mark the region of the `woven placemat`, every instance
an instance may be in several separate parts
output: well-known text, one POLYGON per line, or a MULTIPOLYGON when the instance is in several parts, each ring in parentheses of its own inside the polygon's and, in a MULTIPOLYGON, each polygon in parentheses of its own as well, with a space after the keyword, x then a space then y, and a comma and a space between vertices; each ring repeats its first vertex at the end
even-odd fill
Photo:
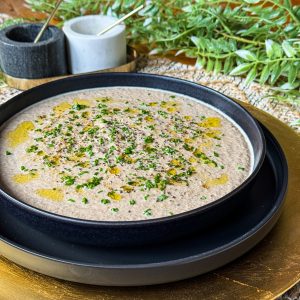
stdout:
POLYGON ((176 62, 174 62, 164 58, 148 58, 144 57, 138 64, 138 71, 142 72, 158 74, 176 77, 192 81, 209 87, 238 100, 249 103, 269 113, 290 126, 300 134, 300 126, 293 123, 300 118, 300 106, 293 105, 285 102, 279 102, 266 98, 270 93, 270 88, 267 86, 263 86, 256 83, 253 83, 248 86, 245 85, 245 79, 238 77, 234 77, 223 75, 209 73, 202 69, 176 62))
MULTIPOLYGON (((277 102, 266 97, 270 92, 270 88, 267 86, 263 86, 253 83, 248 86, 245 85, 245 80, 242 78, 209 73, 202 69, 197 68, 193 66, 187 65, 164 58, 154 58, 144 57, 139 60, 138 67, 138 72, 150 73, 171 76, 192 81, 209 87, 223 93, 228 96, 253 105, 271 114, 294 129, 296 132, 300 133, 300 125, 296 125, 294 122, 300 118, 300 107, 286 102, 277 102)), ((8 87, 4 82, 1 82, 0 87, 0 105, 21 92, 21 91, 8 87)), ((280 300, 293 300, 300 299, 300 283, 279 298, 280 300)), ((0 25, 7 16, 3 14, 0 14, 0 25)))

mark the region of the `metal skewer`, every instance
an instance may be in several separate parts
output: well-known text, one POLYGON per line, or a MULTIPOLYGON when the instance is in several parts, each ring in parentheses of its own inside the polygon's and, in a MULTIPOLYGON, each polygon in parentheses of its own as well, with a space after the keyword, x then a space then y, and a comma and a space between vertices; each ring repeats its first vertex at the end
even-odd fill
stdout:
POLYGON ((48 26, 50 22, 54 16, 61 3, 64 1, 62 0, 58 0, 55 7, 50 16, 49 16, 47 20, 36 37, 34 41, 34 45, 35 44, 39 41, 42 36, 44 32, 48 26))
POLYGON ((141 5, 135 9, 131 12, 121 18, 111 25, 110 25, 106 28, 97 34, 97 36, 99 36, 107 32, 113 28, 118 25, 131 16, 141 10, 144 6, 145 5, 141 5))

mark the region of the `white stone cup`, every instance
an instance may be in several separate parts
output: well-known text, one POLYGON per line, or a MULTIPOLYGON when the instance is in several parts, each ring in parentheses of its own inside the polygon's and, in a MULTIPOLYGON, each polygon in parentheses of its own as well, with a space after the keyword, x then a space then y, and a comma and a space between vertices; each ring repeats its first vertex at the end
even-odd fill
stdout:
POLYGON ((84 16, 72 19, 68 21, 64 24, 63 31, 66 35, 69 66, 69 70, 71 74, 76 74, 96 71, 119 66, 126 63, 126 42, 125 25, 121 24, 113 28, 109 31, 99 36, 96 34, 118 20, 117 18, 103 15, 91 15, 89 16, 84 16))

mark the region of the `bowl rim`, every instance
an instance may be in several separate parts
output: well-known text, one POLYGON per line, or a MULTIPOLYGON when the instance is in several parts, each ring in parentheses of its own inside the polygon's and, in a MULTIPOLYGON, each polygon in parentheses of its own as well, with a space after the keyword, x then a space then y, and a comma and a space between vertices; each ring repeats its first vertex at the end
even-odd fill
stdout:
MULTIPOLYGON (((266 153, 266 141, 262 129, 257 121, 248 111, 235 101, 229 97, 213 89, 194 82, 169 76, 145 73, 133 73, 118 72, 114 73, 90 74, 70 77, 47 83, 30 89, 15 96, 2 105, 0 107, 0 112, 17 101, 20 101, 21 96, 41 91, 46 88, 54 90, 56 85, 62 85, 66 82, 70 82, 84 79, 87 80, 91 80, 97 78, 101 81, 101 77, 138 77, 147 78, 151 80, 159 80, 172 81, 179 84, 188 85, 208 92, 224 99, 248 116, 252 121, 257 131, 260 138, 261 154, 256 165, 248 177, 237 187, 220 198, 203 206, 194 209, 170 216, 148 219, 125 221, 102 221, 83 219, 61 215, 38 208, 31 205, 10 195, 0 187, 0 195, 14 203, 16 205, 34 214, 60 222, 89 227, 126 227, 136 227, 148 225, 153 225, 167 222, 172 222, 179 219, 183 219, 203 213, 208 210, 219 205, 220 205, 228 199, 242 191, 252 180, 254 180, 264 161, 266 153)), ((17 113, 34 104, 47 99, 51 97, 43 98, 21 109, 17 113)), ((51 96, 53 97, 67 93, 83 90, 85 89, 76 89, 51 96)), ((134 87, 143 87, 138 85, 137 85, 134 87)), ((129 86, 127 85, 118 85, 121 86, 129 86)), ((228 119, 232 119, 229 115, 228 119)), ((183 93, 182 95, 188 96, 183 93)), ((164 89, 168 91, 172 90, 164 89)))

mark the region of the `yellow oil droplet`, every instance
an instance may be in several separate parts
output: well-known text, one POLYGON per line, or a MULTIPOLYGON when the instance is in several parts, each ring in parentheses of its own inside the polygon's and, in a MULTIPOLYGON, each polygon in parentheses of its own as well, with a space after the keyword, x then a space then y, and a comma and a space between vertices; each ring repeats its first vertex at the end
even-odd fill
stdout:
POLYGON ((89 124, 87 125, 83 128, 84 133, 85 132, 86 132, 92 128, 93 128, 93 125, 91 124, 89 124))
POLYGON ((221 119, 218 117, 209 117, 205 119, 201 122, 197 124, 201 127, 209 128, 214 127, 220 127, 221 125, 221 119))
POLYGON ((146 116, 145 119, 147 122, 152 122, 155 120, 150 116, 146 116))
POLYGON ((168 101, 168 105, 173 106, 178 106, 179 103, 175 101, 168 101))
POLYGON ((13 177, 14 182, 18 183, 19 184, 25 184, 34 180, 38 178, 39 176, 38 174, 34 173, 35 174, 31 173, 27 173, 29 174, 18 174, 14 176, 13 177))
POLYGON ((192 116, 184 116, 184 119, 188 121, 191 121, 192 120, 192 116))
POLYGON ((194 156, 196 156, 197 157, 201 155, 203 152, 201 147, 199 147, 193 152, 194 156))
POLYGON ((85 99, 74 99, 73 103, 76 104, 90 106, 91 104, 91 100, 85 99))
POLYGON ((85 194, 85 190, 84 192, 81 188, 76 188, 76 192, 81 195, 84 195, 85 194))
POLYGON ((168 106, 167 111, 171 113, 175 113, 177 110, 177 108, 175 107, 169 107, 168 106))
POLYGON ((195 171, 196 173, 196 171, 195 167, 190 167, 189 170, 190 171, 194 173, 195 171))
POLYGON ((131 186, 126 185, 121 187, 125 192, 129 193, 133 191, 135 189, 131 186))
POLYGON ((55 201, 62 201, 64 199, 64 195, 62 191, 58 189, 38 189, 36 192, 40 197, 55 201))
POLYGON ((69 162, 70 161, 77 162, 81 162, 82 160, 83 155, 81 153, 77 155, 72 155, 68 157, 69 162))
POLYGON ((181 166, 181 162, 178 160, 174 159, 173 160, 172 159, 170 163, 172 166, 179 167, 181 166))
POLYGON ((120 201, 122 198, 122 196, 116 192, 114 191, 112 191, 108 193, 108 197, 109 197, 114 200, 116 201, 120 201))
POLYGON ((43 151, 39 151, 38 150, 37 155, 41 156, 45 156, 47 154, 43 151))
POLYGON ((71 104, 70 104, 66 102, 63 102, 53 108, 53 110, 56 115, 60 115, 64 113, 65 111, 70 109, 72 107, 71 104))
POLYGON ((87 168, 91 166, 91 164, 89 162, 85 162, 80 165, 84 168, 87 168))
POLYGON ((133 163, 137 162, 136 161, 136 160, 128 156, 126 156, 125 161, 130 164, 133 163))
POLYGON ((121 157, 123 160, 125 162, 129 164, 134 163, 136 160, 132 158, 128 155, 126 154, 122 154, 121 157))
POLYGON ((193 163, 197 162, 197 159, 193 157, 190 157, 189 160, 189 162, 193 163))
POLYGON ((203 185, 204 188, 208 188, 219 185, 223 185, 227 183, 229 179, 228 175, 226 174, 222 174, 219 178, 211 179, 207 180, 203 185))
POLYGON ((85 118, 89 117, 90 116, 90 112, 89 111, 86 111, 82 112, 82 117, 85 118))
POLYGON ((139 111, 136 109, 130 108, 128 108, 124 111, 130 114, 134 114, 133 115, 138 113, 139 111))
POLYGON ((171 135, 172 134, 174 136, 178 135, 177 134, 176 131, 172 130, 169 131, 171 135))
POLYGON ((163 108, 174 107, 178 106, 178 103, 174 101, 164 101, 159 105, 163 108))
POLYGON ((158 103, 156 102, 150 102, 149 105, 150 106, 152 107, 157 106, 158 103))
POLYGON ((213 130, 209 131, 204 134, 206 137, 213 138, 219 137, 220 134, 221 136, 221 131, 217 130, 213 130))
POLYGON ((29 132, 33 130, 35 128, 34 124, 30 121, 25 121, 21 123, 14 129, 15 130, 9 132, 8 135, 8 139, 9 147, 16 147, 23 143, 29 139, 29 132))
POLYGON ((177 173, 178 172, 174 169, 171 169, 167 171, 168 174, 172 176, 176 175, 177 173))
POLYGON ((113 167, 109 169, 109 172, 112 174, 116 175, 120 174, 120 169, 117 167, 113 167))
POLYGON ((200 144, 198 149, 199 149, 201 152, 203 148, 211 148, 213 144, 212 141, 208 140, 210 141, 205 142, 200 144))
POLYGON ((52 164, 57 166, 60 165, 60 157, 58 156, 51 156, 53 157, 48 157, 48 161, 52 164))
POLYGON ((194 142, 194 140, 190 138, 185 138, 184 141, 185 143, 189 144, 194 142))

